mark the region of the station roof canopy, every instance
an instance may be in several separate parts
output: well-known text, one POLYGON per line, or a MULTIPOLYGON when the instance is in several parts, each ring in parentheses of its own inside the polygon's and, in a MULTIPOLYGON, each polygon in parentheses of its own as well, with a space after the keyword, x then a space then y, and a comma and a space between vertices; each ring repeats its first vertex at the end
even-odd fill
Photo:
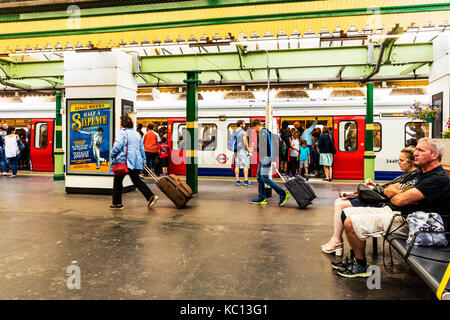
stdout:
POLYGON ((0 55, 0 89, 9 90, 54 90, 63 88, 64 56, 65 51, 106 50, 120 50, 139 57, 141 64, 137 73, 140 87, 184 86, 187 71, 200 71, 199 77, 202 85, 261 84, 267 83, 267 69, 270 69, 270 81, 274 84, 293 84, 319 82, 363 82, 373 75, 369 81, 379 81, 413 79, 428 79, 433 57, 432 40, 444 32, 449 32, 450 26, 445 23, 437 27, 428 25, 419 28, 414 26, 405 31, 398 27, 394 30, 372 29, 368 26, 362 30, 352 29, 327 31, 324 27, 320 33, 311 32, 286 34, 282 31, 275 35, 268 32, 263 35, 253 34, 249 35, 241 34, 237 39, 231 36, 221 38, 217 33, 214 37, 166 39, 165 41, 121 43, 117 48, 97 48, 93 46, 69 45, 57 48, 29 48, 19 49, 12 53, 0 55), (380 64, 378 71, 374 74, 378 60, 380 64), (380 52, 384 53, 379 60, 380 52))

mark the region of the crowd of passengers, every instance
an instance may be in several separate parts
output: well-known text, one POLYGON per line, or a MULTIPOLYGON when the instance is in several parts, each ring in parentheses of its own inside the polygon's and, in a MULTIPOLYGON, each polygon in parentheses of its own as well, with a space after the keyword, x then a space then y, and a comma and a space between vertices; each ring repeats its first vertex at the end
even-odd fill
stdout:
POLYGON ((31 126, 27 125, 27 130, 23 129, 17 129, 13 127, 10 127, 5 123, 0 126, 0 167, 3 176, 7 176, 11 178, 15 178, 19 169, 26 170, 31 170, 30 152, 31 130, 31 126), (11 169, 11 174, 8 173, 11 169))

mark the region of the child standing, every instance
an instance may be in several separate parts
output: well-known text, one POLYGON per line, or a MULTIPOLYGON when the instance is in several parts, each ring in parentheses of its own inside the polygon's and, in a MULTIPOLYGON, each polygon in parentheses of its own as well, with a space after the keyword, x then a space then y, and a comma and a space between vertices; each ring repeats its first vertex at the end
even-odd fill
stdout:
POLYGON ((302 145, 300 148, 299 163, 300 169, 300 173, 302 170, 302 168, 305 168, 305 176, 308 176, 308 163, 310 163, 311 162, 310 157, 310 151, 308 147, 307 148, 307 144, 306 140, 304 140, 302 141, 302 145))
POLYGON ((166 137, 162 137, 161 139, 161 143, 159 145, 159 155, 161 160, 161 164, 163 173, 163 176, 166 176, 168 174, 169 158, 169 147, 167 143, 167 139, 166 137))

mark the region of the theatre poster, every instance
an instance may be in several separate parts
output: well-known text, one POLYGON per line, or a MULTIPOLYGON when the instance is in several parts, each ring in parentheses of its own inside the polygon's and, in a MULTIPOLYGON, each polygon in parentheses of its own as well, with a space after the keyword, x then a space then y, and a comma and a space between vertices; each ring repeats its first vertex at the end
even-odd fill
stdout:
POLYGON ((67 107, 66 111, 67 115, 67 158, 66 166, 68 174, 105 175, 110 175, 110 154, 113 143, 113 131, 114 99, 88 99, 86 100, 67 100, 67 107))

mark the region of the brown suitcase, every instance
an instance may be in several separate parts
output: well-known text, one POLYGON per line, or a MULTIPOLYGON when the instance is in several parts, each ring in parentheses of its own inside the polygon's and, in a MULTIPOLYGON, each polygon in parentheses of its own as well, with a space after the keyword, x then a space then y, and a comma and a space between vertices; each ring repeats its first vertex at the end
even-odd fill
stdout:
POLYGON ((193 198, 193 193, 191 188, 183 181, 175 175, 173 174, 162 178, 158 178, 146 165, 144 168, 149 175, 157 182, 157 187, 175 204, 178 209, 183 208, 189 200, 193 198))

